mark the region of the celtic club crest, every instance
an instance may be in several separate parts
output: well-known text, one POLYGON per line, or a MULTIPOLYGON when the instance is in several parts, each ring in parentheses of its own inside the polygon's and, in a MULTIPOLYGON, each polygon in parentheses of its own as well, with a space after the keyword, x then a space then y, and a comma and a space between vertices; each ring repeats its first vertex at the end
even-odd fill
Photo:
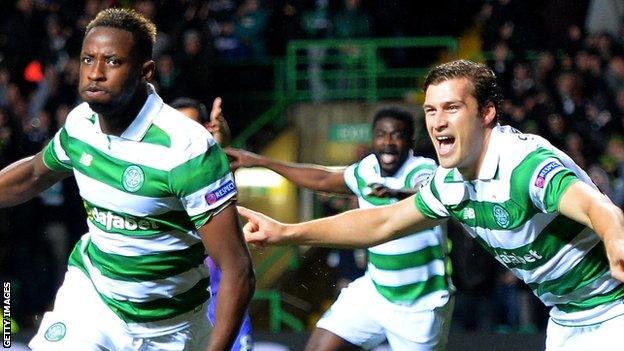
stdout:
POLYGON ((506 209, 499 205, 497 204, 493 206, 493 214, 496 222, 499 226, 503 228, 507 228, 509 226, 510 222, 510 216, 506 209))
POLYGON ((130 192, 135 192, 139 190, 142 186, 144 182, 145 178, 143 170, 139 166, 134 165, 127 167, 123 173, 122 184, 124 189, 130 192))
POLYGON ((66 334, 66 328, 65 324, 60 322, 55 322, 57 323, 52 324, 46 331, 44 335, 45 339, 49 341, 54 342, 61 340, 66 334))

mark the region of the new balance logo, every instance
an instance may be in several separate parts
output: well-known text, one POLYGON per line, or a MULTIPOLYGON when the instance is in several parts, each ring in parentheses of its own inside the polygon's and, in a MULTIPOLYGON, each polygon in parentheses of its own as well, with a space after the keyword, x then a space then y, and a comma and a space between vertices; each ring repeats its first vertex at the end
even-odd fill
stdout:
POLYGON ((463 219, 466 220, 475 219, 476 217, 475 210, 472 208, 465 208, 463 212, 463 219))
POLYGON ((93 156, 85 152, 83 152, 79 161, 79 162, 85 166, 89 167, 91 165, 93 158, 93 156))

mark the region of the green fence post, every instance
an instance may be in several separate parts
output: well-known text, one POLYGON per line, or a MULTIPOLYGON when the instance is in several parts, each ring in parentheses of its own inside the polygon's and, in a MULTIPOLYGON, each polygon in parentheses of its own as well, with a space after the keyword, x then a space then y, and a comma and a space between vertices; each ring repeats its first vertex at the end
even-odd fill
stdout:
POLYGON ((272 290, 269 298, 270 308, 271 313, 270 320, 270 327, 271 331, 275 333, 281 330, 282 309, 281 302, 281 297, 278 292, 272 290))
POLYGON ((297 99, 297 64, 298 60, 297 56, 298 48, 296 42, 289 42, 287 47, 286 62, 286 93, 289 98, 297 99))
POLYGON ((378 46, 373 43, 367 43, 365 46, 366 50, 367 82, 368 89, 367 90, 367 97, 368 101, 374 102, 378 100, 377 82, 378 70, 378 46))

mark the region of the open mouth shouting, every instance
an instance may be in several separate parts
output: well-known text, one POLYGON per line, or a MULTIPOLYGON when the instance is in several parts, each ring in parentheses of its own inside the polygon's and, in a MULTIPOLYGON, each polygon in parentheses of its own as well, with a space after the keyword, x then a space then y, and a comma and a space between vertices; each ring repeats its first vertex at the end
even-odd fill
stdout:
POLYGON ((455 144, 455 137, 451 136, 437 136, 435 139, 437 144, 437 148, 439 156, 445 156, 449 154, 452 150, 455 144))
POLYGON ((382 164, 391 165, 396 164, 399 160, 399 155, 398 151, 394 150, 392 151, 388 150, 384 150, 386 151, 379 152, 379 160, 382 164))

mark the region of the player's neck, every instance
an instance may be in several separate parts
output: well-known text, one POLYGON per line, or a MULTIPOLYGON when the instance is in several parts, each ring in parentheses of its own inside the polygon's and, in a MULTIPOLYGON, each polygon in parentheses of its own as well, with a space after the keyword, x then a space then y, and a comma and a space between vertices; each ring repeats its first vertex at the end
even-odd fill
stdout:
POLYGON ((484 132, 482 147, 475 161, 468 165, 462 167, 458 167, 458 171, 460 172, 464 180, 470 181, 472 180, 476 180, 478 177, 486 155, 487 154, 489 142, 492 130, 491 128, 486 128, 484 132))
POLYGON ((100 127, 103 133, 108 135, 121 136, 138 115, 147 99, 147 92, 141 89, 135 95, 125 107, 117 111, 109 113, 105 115, 100 114, 99 119, 100 127))

